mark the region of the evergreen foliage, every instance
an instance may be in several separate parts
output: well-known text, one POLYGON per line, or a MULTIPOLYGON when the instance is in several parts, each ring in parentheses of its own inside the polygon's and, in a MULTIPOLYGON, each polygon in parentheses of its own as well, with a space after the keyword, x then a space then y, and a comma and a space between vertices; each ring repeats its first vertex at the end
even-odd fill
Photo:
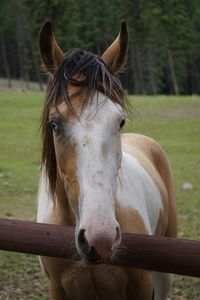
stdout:
POLYGON ((127 21, 129 29, 129 57, 127 66, 122 78, 123 85, 130 93, 139 94, 200 94, 200 2, 196 0, 187 1, 183 0, 97 0, 35 0, 31 2, 27 0, 1 0, 0 5, 0 77, 8 78, 8 86, 12 85, 12 78, 19 78, 25 80, 29 89, 29 80, 37 80, 41 85, 45 77, 41 78, 40 65, 40 60, 37 40, 39 29, 46 19, 51 19, 55 29, 55 35, 62 49, 66 52, 73 48, 83 48, 101 54, 117 35, 122 18, 127 21))

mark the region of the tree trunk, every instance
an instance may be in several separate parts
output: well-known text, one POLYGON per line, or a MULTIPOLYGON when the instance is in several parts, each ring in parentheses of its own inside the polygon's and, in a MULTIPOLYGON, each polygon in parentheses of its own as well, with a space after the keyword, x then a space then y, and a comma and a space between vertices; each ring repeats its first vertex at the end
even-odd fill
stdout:
POLYGON ((155 63, 154 56, 152 52, 152 47, 149 43, 147 52, 148 62, 148 67, 149 75, 150 85, 151 93, 154 95, 158 94, 157 93, 157 87, 155 77, 155 63))
POLYGON ((21 7, 17 7, 16 22, 17 26, 16 27, 16 33, 18 49, 19 64, 20 72, 20 78, 24 80, 25 80, 26 87, 29 91, 30 86, 29 85, 29 75, 27 69, 28 62, 27 55, 27 40, 25 37, 23 24, 25 23, 24 16, 23 12, 21 7))
MULTIPOLYGON (((131 82, 130 80, 127 86, 127 89, 131 92, 135 94, 137 93, 136 88, 136 80, 137 74, 136 76, 135 60, 135 56, 133 46, 131 46, 130 53, 129 61, 130 65, 130 69, 129 72, 131 75, 131 82)), ((126 72, 127 74, 129 73, 127 72, 126 72)))
POLYGON ((173 91, 175 94, 175 95, 179 95, 179 90, 176 77, 174 65, 174 61, 171 50, 169 46, 169 44, 167 48, 168 59, 169 65, 171 76, 172 81, 173 91))
POLYGON ((12 87, 12 83, 11 79, 9 66, 7 58, 6 49, 4 37, 3 33, 2 31, 0 36, 1 42, 1 50, 3 61, 3 66, 7 80, 9 81, 7 81, 8 85, 8 88, 11 88, 12 87))
POLYGON ((192 62, 192 76, 193 74, 192 82, 196 83, 194 87, 193 85, 192 88, 191 94, 200 94, 200 73, 198 69, 197 65, 193 60, 192 62))
MULTIPOLYGON (((163 26, 165 39, 167 52, 169 67, 171 75, 172 85, 173 92, 177 95, 179 95, 179 90, 177 81, 176 76, 175 70, 174 61, 170 45, 169 39, 170 35, 168 27, 166 23, 166 22, 163 21, 163 26)), ((163 16, 166 16, 167 12, 165 5, 165 1, 164 0, 160 0, 160 6, 163 13, 163 16)))
POLYGON ((40 71, 39 73, 39 66, 37 64, 35 55, 34 50, 33 42, 32 42, 33 40, 31 36, 30 28, 28 26, 27 30, 28 30, 27 34, 30 47, 30 55, 33 67, 34 73, 36 74, 34 74, 38 83, 40 90, 42 91, 44 90, 43 87, 40 71))
POLYGON ((136 43, 135 48, 136 60, 137 70, 138 72, 137 73, 138 77, 136 81, 138 82, 138 89, 137 93, 140 94, 145 94, 144 87, 144 86, 143 69, 142 64, 140 52, 139 46, 136 43))

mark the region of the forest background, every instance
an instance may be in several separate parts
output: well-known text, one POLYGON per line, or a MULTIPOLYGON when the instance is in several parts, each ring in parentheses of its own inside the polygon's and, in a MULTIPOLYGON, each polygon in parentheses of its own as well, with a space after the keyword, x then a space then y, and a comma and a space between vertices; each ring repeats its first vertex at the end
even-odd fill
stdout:
POLYGON ((57 39, 65 53, 73 48, 83 48, 101 55, 106 48, 118 33, 121 20, 126 20, 128 24, 130 40, 129 47, 129 57, 125 72, 121 78, 124 87, 131 94, 177 94, 200 94, 200 1, 196 0, 108 0, 33 0, 0 0, 0 77, 7 78, 7 86, 12 88, 12 78, 24 80, 28 90, 30 81, 35 81, 39 83, 40 89, 43 89, 43 83, 47 78, 40 73, 40 59, 38 49, 38 31, 46 19, 51 19, 57 39))

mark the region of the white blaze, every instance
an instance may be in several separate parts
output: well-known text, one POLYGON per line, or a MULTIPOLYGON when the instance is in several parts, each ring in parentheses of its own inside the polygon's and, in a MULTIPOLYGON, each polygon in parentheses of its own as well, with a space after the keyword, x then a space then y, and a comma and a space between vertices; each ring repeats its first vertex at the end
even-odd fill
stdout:
MULTIPOLYGON (((118 170, 121 164, 121 143, 120 122, 124 117, 124 113, 122 109, 119 105, 115 104, 109 99, 105 99, 105 96, 100 94, 94 97, 90 105, 87 106, 81 115, 80 121, 75 124, 71 125, 71 136, 76 144, 77 168, 77 175, 80 189, 79 212, 77 230, 84 229, 86 238, 89 242, 94 243, 99 238, 104 235, 106 240, 110 240, 111 246, 115 247, 114 243, 118 233, 119 225, 115 218, 115 200, 117 184, 117 178, 118 170)), ((118 242, 120 241, 118 237, 118 242)))

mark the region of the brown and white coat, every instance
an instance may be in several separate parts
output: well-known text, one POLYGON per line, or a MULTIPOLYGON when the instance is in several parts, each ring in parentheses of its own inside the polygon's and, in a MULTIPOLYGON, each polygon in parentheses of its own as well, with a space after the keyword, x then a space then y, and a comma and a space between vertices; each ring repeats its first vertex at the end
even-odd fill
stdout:
MULTIPOLYGON (((53 300, 78 299, 110 299, 121 300, 130 299, 143 300, 152 299, 153 291, 155 300, 166 300, 170 287, 169 275, 146 271, 111 266, 103 264, 94 266, 87 263, 88 258, 108 260, 114 253, 121 240, 121 232, 168 236, 175 237, 177 232, 176 207, 171 172, 168 160, 162 148, 153 140, 142 135, 134 134, 121 134, 121 128, 126 117, 123 105, 103 93, 103 89, 91 94, 88 102, 82 106, 86 91, 84 87, 81 92, 77 93, 77 85, 68 82, 68 94, 73 96, 72 111, 61 96, 56 106, 55 101, 50 104, 43 120, 51 124, 53 133, 51 141, 45 144, 53 148, 49 157, 54 156, 55 172, 53 185, 48 172, 49 162, 45 153, 46 145, 43 149, 44 162, 38 196, 38 208, 37 221, 41 222, 76 226, 76 247, 83 261, 66 260, 51 258, 42 258, 42 264, 49 278, 51 295, 53 300), (91 257, 91 249, 96 250, 91 257)), ((58 46, 52 33, 50 23, 46 22, 40 33, 40 46, 41 54, 45 67, 53 74, 64 59, 64 55, 58 46)), ((125 23, 122 23, 121 33, 114 42, 103 55, 102 59, 114 75, 124 64, 127 51, 127 31, 125 23)), ((74 79, 80 78, 84 80, 85 75, 80 72, 73 75, 74 79)))

